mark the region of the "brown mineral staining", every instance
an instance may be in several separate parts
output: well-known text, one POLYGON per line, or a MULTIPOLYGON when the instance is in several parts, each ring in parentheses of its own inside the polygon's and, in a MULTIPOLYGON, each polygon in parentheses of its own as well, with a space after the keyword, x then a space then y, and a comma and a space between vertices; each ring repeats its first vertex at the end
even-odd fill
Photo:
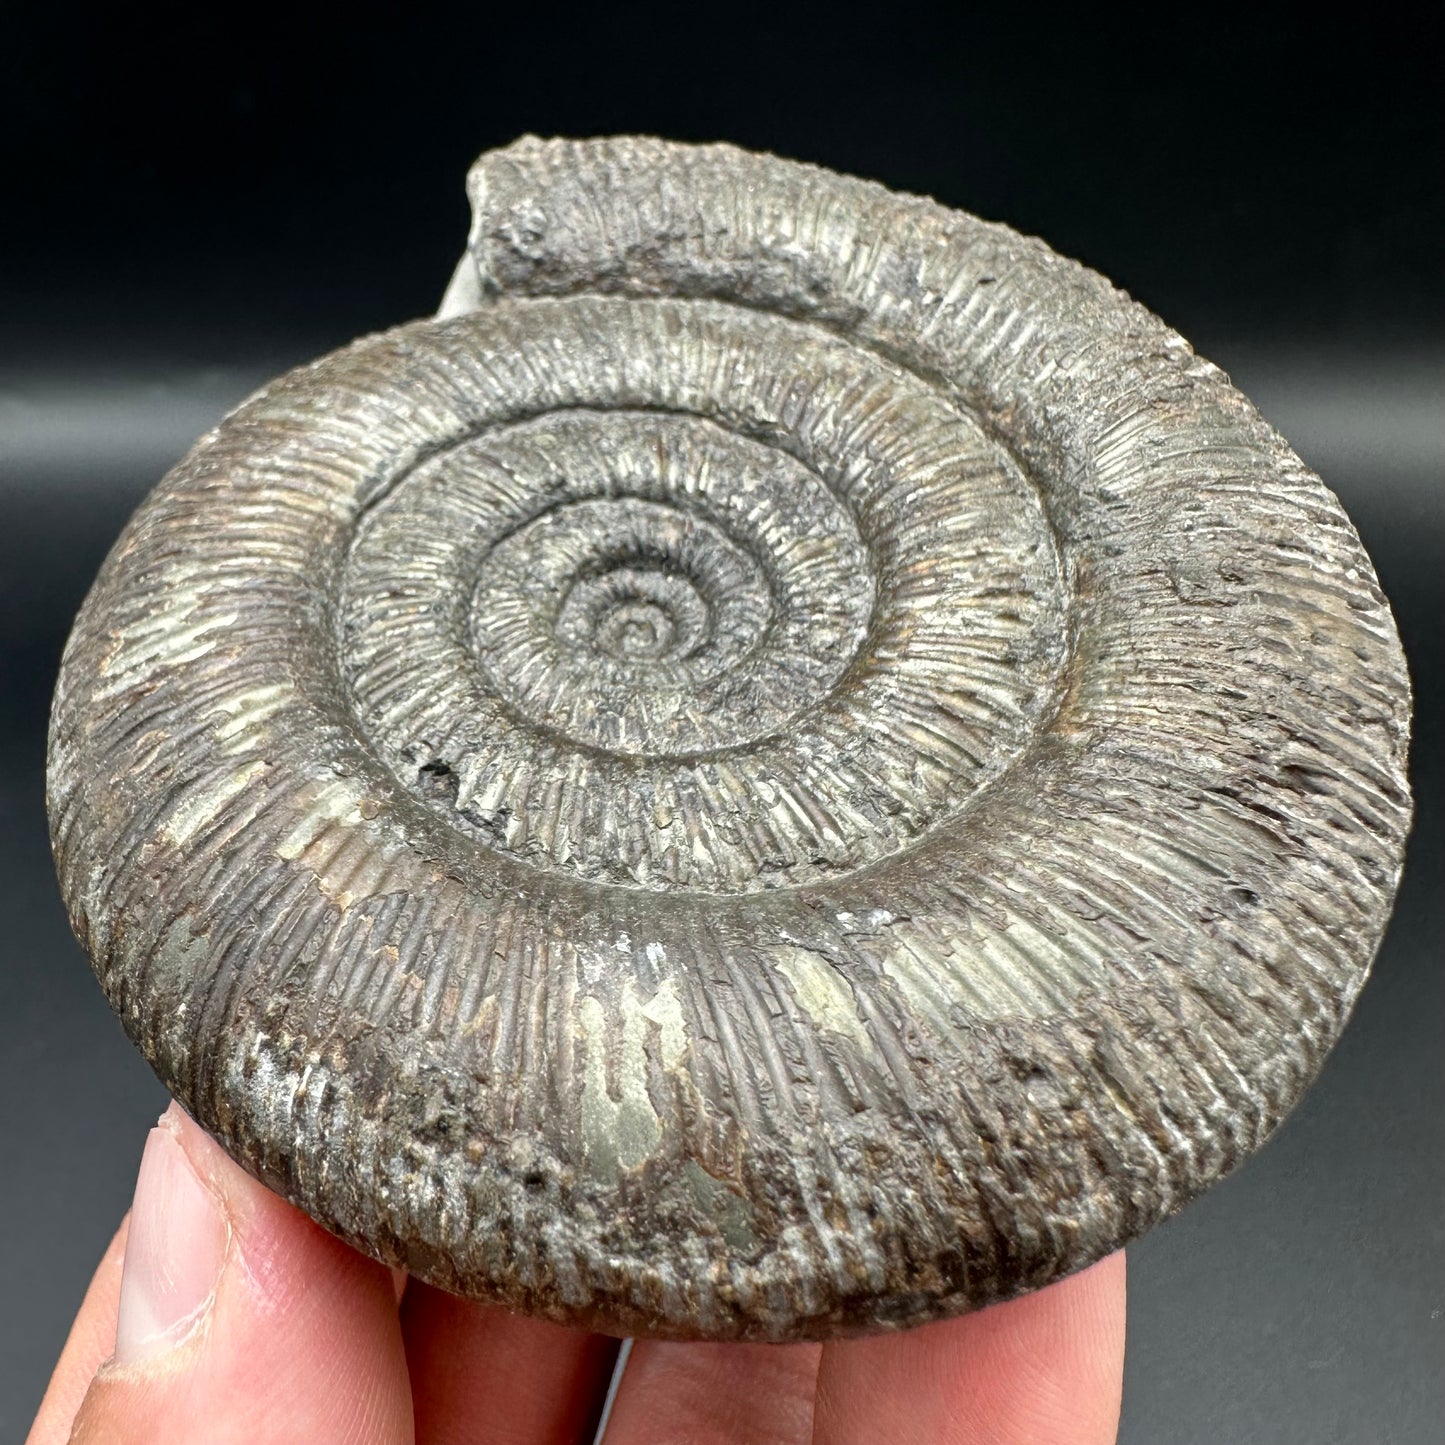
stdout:
POLYGON ((275 382, 201 442, 138 511, 80 614, 57 688, 49 766, 54 843, 72 919, 125 1026, 175 1094, 249 1168, 349 1241, 443 1286, 577 1324, 650 1335, 785 1339, 912 1324, 1035 1288, 1102 1255, 1176 1209, 1264 1140, 1317 1070, 1366 976, 1394 895, 1407 823, 1405 671, 1389 610, 1339 505, 1216 369, 1101 278, 994 224, 815 169, 731 149, 620 140, 521 143, 482 158, 473 173, 474 236, 440 317, 367 339, 275 382))

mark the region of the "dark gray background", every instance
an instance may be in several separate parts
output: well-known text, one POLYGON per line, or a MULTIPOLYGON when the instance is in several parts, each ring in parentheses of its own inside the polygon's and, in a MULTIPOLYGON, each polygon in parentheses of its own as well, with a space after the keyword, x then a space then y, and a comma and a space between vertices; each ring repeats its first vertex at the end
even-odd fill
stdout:
POLYGON ((43 739, 49 691, 68 622, 124 517, 196 434, 265 377, 366 331, 433 309, 465 235, 464 168, 474 152, 526 130, 579 134, 641 129, 685 139, 728 138, 882 179, 1033 231, 1124 284, 1226 369, 1346 502, 1394 604, 1417 684, 1416 831, 1395 922, 1355 1018, 1313 1092, 1260 1157, 1131 1252, 1129 1349, 1122 1439, 1129 1445, 1425 1445, 1445 1439, 1442 1021, 1445 1017, 1441 680, 1445 673, 1445 334, 1442 330, 1439 45, 1423 23, 1377 8, 1363 25, 1275 15, 1235 21, 1192 11, 1173 32, 1123 16, 1001 16, 893 5, 862 23, 837 8, 816 15, 551 12, 530 24, 490 14, 465 23, 421 7, 380 21, 354 5, 335 29, 308 15, 91 14, 55 8, 7 23, 0 61, 5 226, 0 229, 0 894, 0 1159, 0 1440, 21 1439, 91 1270, 126 1205, 145 1130, 165 1100, 121 1034, 67 929, 51 872, 43 815, 43 739))

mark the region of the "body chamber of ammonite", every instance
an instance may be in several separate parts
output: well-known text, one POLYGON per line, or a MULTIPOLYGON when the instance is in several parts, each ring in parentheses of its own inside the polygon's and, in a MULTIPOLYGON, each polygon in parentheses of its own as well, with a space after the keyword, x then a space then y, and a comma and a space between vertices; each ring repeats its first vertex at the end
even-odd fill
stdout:
POLYGON ((582 1326, 657 1336, 787 1339, 917 1323, 1042 1286, 1140 1234, 1232 1167, 1271 1132, 1316 1072, 1361 987, 1388 914, 1407 828, 1405 672, 1393 622, 1356 534, 1335 500, 1213 365, 1100 277, 1003 227, 822 170, 717 146, 527 140, 482 158, 470 177, 475 226, 440 316, 365 339, 277 380, 204 437, 141 507, 107 561, 68 644, 53 714, 50 781, 54 844, 74 925, 124 1025, 175 1095, 243 1165, 349 1242, 443 1287, 582 1326))

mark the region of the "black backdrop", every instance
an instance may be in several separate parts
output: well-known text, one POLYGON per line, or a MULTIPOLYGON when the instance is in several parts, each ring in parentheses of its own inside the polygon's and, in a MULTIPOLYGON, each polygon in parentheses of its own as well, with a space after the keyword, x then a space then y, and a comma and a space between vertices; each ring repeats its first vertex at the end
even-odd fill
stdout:
POLYGON ((1398 917, 1352 1027, 1304 1106, 1257 1161, 1133 1250, 1125 1442, 1423 1442, 1444 1439, 1442 1205, 1441 726, 1442 517, 1445 511, 1442 123, 1440 44, 1424 19, 1378 6, 1343 20, 1193 5, 1138 12, 930 9, 898 3, 865 12, 819 7, 525 10, 336 7, 332 12, 36 6, 0 17, 0 878, 7 929, 0 930, 0 1280, 0 1438, 20 1438, 86 1279, 124 1204, 159 1088, 122 1038, 66 929, 51 875, 41 805, 44 718, 60 644, 89 579, 130 508, 195 435, 264 376, 372 329, 433 310, 465 236, 464 169, 476 152, 525 132, 576 134, 639 130, 685 139, 723 138, 867 175, 1035 232, 1130 289, 1231 373, 1346 501, 1395 604, 1417 682, 1416 788, 1421 810, 1398 917))

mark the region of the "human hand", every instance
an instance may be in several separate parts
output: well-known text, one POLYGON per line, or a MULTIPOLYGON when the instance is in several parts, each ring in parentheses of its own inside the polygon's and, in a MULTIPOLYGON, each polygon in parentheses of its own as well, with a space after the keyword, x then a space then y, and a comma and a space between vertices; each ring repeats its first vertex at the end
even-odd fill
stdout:
MULTIPOLYGON (((618 1342, 453 1298, 364 1258, 255 1182, 173 1104, 148 1139, 132 1210, 96 1271, 32 1429, 27 1445, 226 1445, 476 1445, 590 1443, 614 1363, 618 1342)), ((1104 1445, 1116 1438, 1125 1324, 1123 1253, 1043 1291, 977 1314, 907 1332, 821 1346, 638 1343, 629 1358, 608 1424, 605 1445, 717 1445, 733 1441, 754 1445, 935 1445, 968 1442, 1104 1445)))

